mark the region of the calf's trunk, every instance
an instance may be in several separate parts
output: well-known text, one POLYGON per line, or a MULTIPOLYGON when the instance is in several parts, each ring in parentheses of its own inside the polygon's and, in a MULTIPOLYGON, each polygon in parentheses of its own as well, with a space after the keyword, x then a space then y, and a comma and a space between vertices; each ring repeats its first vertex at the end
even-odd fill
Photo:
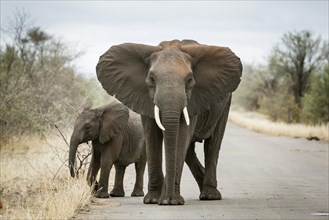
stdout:
POLYGON ((70 142, 69 159, 69 166, 71 177, 75 177, 75 171, 74 167, 76 155, 77 150, 79 143, 79 142, 73 138, 71 138, 70 142))

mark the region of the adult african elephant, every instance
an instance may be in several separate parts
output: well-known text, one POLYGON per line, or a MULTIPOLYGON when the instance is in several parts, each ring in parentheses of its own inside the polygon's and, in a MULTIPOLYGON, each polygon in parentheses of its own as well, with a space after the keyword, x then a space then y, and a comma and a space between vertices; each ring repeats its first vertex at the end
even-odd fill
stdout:
POLYGON ((217 188, 216 170, 220 147, 226 125, 231 99, 231 94, 238 86, 242 72, 242 65, 239 58, 228 48, 224 47, 202 45, 192 40, 174 41, 164 41, 157 46, 129 43, 113 46, 101 56, 96 68, 97 76, 103 87, 109 94, 114 95, 128 107, 142 115, 142 119, 148 157, 148 165, 149 179, 148 192, 144 199, 144 203, 156 203, 164 205, 171 205, 184 204, 184 200, 180 193, 180 183, 184 160, 185 160, 200 187, 200 200, 216 200, 221 199, 221 195, 217 188), (204 141, 205 167, 201 165, 195 154, 194 147, 196 141, 200 142, 204 141), (164 138, 166 160, 165 165, 166 176, 163 178, 162 165, 162 142, 164 138))
POLYGON ((92 140, 92 157, 87 176, 87 181, 90 186, 95 185, 96 197, 102 198, 115 197, 122 197, 125 195, 123 187, 123 180, 126 167, 131 163, 135 163, 136 175, 136 182, 131 196, 144 196, 143 187, 143 178, 146 162, 146 152, 142 124, 140 115, 133 112, 116 100, 114 100, 108 104, 91 110, 91 105, 86 107, 76 120, 70 142, 69 161, 70 172, 72 177, 75 177, 74 166, 77 148, 79 144, 92 140), (116 171, 114 189, 108 195, 108 183, 110 171, 114 163, 116 171), (99 184, 95 179, 100 168, 99 184))

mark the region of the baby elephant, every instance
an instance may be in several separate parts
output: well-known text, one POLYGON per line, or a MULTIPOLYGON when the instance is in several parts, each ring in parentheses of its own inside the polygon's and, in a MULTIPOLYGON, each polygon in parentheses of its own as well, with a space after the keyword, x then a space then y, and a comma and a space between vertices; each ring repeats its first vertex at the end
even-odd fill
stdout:
POLYGON ((117 197, 122 197, 125 195, 123 187, 123 180, 126 167, 131 163, 135 163, 136 177, 135 185, 131 196, 144 196, 143 187, 143 178, 146 162, 146 153, 143 134, 143 130, 140 115, 133 112, 118 101, 114 100, 108 104, 91 110, 91 105, 85 108, 81 114, 77 118, 74 127, 70 142, 69 163, 71 176, 75 177, 74 166, 76 154, 78 145, 91 140, 92 142, 92 157, 87 176, 87 183, 91 186, 95 183, 96 197, 100 198, 117 197), (108 185, 110 170, 114 164, 116 172, 114 187, 112 191, 108 195, 108 185), (96 181, 96 176, 100 168, 100 173, 99 182, 96 181))

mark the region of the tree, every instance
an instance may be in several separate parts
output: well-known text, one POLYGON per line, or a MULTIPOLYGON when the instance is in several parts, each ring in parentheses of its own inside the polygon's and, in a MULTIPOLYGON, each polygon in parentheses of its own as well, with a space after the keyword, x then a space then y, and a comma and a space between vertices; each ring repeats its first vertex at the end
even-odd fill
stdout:
POLYGON ((293 96, 289 92, 287 88, 287 82, 284 78, 277 76, 275 72, 273 72, 266 66, 256 66, 244 65, 244 71, 241 82, 237 90, 233 95, 233 104, 238 104, 247 110, 252 111, 258 111, 267 115, 268 115, 271 120, 278 121, 283 121, 291 123, 298 120, 299 111, 295 104, 294 105, 293 96))
POLYGON ((315 124, 322 123, 329 123, 329 62, 319 73, 314 76, 311 85, 310 92, 306 94, 302 100, 304 117, 307 123, 315 124))
POLYGON ((312 33, 305 30, 300 32, 289 32, 283 35, 282 39, 282 43, 275 47, 270 56, 270 69, 276 72, 276 75, 286 78, 287 82, 290 82, 290 86, 289 86, 294 97, 294 102, 301 108, 301 100, 305 93, 309 89, 310 83, 310 76, 322 65, 326 55, 322 52, 326 44, 322 41, 320 37, 314 37, 312 33))
POLYGON ((2 35, 6 40, 6 44, 1 44, 0 51, 0 133, 1 145, 6 140, 13 136, 19 136, 23 134, 40 133, 48 129, 49 125, 46 121, 50 120, 55 122, 59 125, 67 125, 70 116, 74 115, 72 109, 77 108, 87 98, 88 92, 85 85, 89 83, 87 79, 77 73, 71 62, 78 56, 69 51, 64 43, 56 39, 37 26, 34 26, 29 23, 29 17, 26 13, 18 11, 13 21, 2 35))

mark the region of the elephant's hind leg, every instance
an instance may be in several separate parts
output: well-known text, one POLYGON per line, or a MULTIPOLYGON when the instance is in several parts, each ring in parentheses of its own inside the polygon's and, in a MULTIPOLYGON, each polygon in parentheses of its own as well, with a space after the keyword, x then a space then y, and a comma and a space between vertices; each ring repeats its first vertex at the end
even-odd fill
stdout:
POLYGON ((200 190, 200 194, 202 192, 204 177, 205 173, 205 169, 197 157, 195 151, 195 143, 192 143, 189 148, 186 156, 185 161, 191 171, 192 174, 197 182, 198 185, 200 190))
POLYGON ((143 187, 143 182, 144 174, 146 163, 146 149, 144 149, 141 157, 139 161, 135 163, 136 179, 135 185, 132 194, 131 192, 131 196, 136 197, 140 196, 144 196, 143 187))

